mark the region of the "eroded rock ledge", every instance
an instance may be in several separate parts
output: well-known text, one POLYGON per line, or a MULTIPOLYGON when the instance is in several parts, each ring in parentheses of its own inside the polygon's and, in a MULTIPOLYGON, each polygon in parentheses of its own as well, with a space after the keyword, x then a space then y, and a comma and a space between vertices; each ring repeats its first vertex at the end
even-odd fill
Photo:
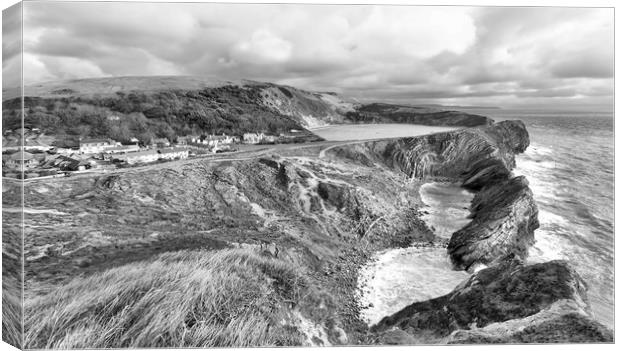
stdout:
POLYGON ((448 295, 422 302, 412 304, 393 315, 383 319, 373 328, 382 342, 393 342, 394 335, 399 333, 391 330, 395 327, 409 335, 408 342, 438 342, 461 343, 513 342, 558 342, 579 341, 600 342, 612 340, 611 332, 590 317, 586 300, 586 285, 573 269, 564 261, 552 261, 539 264, 525 265, 518 260, 510 259, 474 274, 448 295), (422 336, 421 340, 415 336, 422 336))
POLYGON ((380 165, 401 171, 407 176, 422 179, 445 179, 460 181, 464 187, 478 191, 472 205, 472 222, 453 236, 447 249, 457 270, 483 265, 488 265, 509 255, 523 258, 527 257, 527 250, 534 240, 533 232, 539 225, 537 218, 538 210, 525 177, 512 177, 511 171, 515 165, 515 154, 523 152, 529 144, 529 136, 522 121, 504 121, 490 126, 462 130, 419 137, 369 142, 352 146, 347 146, 330 150, 331 155, 347 158, 368 165, 380 165))
POLYGON ((490 265, 496 260, 513 255, 522 258, 527 257, 528 249, 534 242, 534 230, 540 226, 537 218, 538 210, 525 177, 519 176, 489 185, 477 193, 473 200, 470 208, 472 221, 464 227, 453 234, 448 246, 448 252, 456 269, 472 269, 480 265, 490 265))
POLYGON ((331 155, 367 165, 382 166, 402 172, 405 176, 419 179, 460 181, 462 186, 477 192, 470 209, 472 222, 453 234, 448 245, 448 251, 455 268, 476 273, 447 295, 430 300, 412 304, 393 315, 385 318, 371 329, 380 344, 442 343, 488 343, 493 342, 512 343, 535 342, 608 342, 613 340, 613 333, 592 318, 586 299, 586 285, 566 261, 554 261, 532 265, 523 264, 529 248, 534 242, 534 230, 538 228, 538 210, 525 176, 514 177, 511 172, 515 165, 515 155, 524 151, 529 145, 529 134, 521 121, 504 121, 493 125, 420 137, 369 142, 329 150, 331 155))

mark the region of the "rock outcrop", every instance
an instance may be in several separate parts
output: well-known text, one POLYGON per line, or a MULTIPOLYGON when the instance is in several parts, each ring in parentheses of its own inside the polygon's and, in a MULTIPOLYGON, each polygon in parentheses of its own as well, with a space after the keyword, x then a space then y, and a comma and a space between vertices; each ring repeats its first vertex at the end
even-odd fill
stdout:
POLYGON ((402 172, 407 176, 422 179, 447 179, 461 182, 464 187, 477 191, 471 210, 472 222, 452 236, 448 250, 456 269, 466 269, 499 260, 510 255, 525 259, 529 247, 534 241, 533 232, 539 226, 537 218, 538 210, 525 177, 512 177, 511 171, 515 166, 515 154, 523 152, 529 144, 529 136, 522 121, 503 121, 490 126, 462 130, 419 137, 368 142, 331 149, 330 155, 355 161, 367 165, 381 165, 402 172))
POLYGON ((518 260, 509 259, 491 267, 478 271, 449 294, 430 300, 412 304, 393 315, 382 319, 373 329, 380 337, 395 327, 414 337, 421 336, 420 342, 450 342, 454 343, 507 342, 554 342, 580 340, 608 342, 613 339, 608 330, 590 318, 586 301, 586 285, 573 269, 564 261, 553 261, 525 266, 518 260))
POLYGON ((461 269, 469 269, 481 264, 490 265, 495 261, 513 255, 523 259, 527 257, 528 249, 534 242, 534 230, 539 227, 537 206, 533 200, 533 195, 524 176, 519 176, 489 185, 476 194, 471 205, 471 222, 453 234, 448 245, 448 252, 456 268, 461 269))
POLYGON ((372 162, 392 168, 419 179, 439 177, 462 181, 464 186, 477 190, 492 182, 508 178, 515 165, 515 154, 524 151, 529 144, 529 136, 522 121, 504 121, 489 126, 409 138, 374 141, 331 149, 328 153, 338 158, 346 158, 359 161, 366 165, 372 162))
POLYGON ((519 343, 600 343, 613 341, 613 333, 600 323, 594 320, 582 309, 571 300, 561 300, 538 313, 531 316, 499 323, 493 323, 483 328, 467 330, 457 330, 446 339, 448 344, 495 343, 508 343, 512 344, 519 343))
POLYGON ((524 151, 529 146, 529 136, 523 123, 519 121, 504 121, 488 126, 406 139, 374 141, 329 150, 328 156, 346 159, 365 166, 384 167, 395 170, 408 177, 420 179, 458 181, 465 187, 476 192, 470 208, 471 222, 453 234, 447 248, 455 269, 473 271, 472 277, 460 285, 450 294, 427 301, 414 303, 378 323, 372 330, 377 342, 383 344, 448 343, 599 342, 610 342, 614 337, 607 328, 592 319, 586 300, 585 284, 573 269, 564 261, 555 261, 532 265, 523 264, 529 248, 534 242, 534 230, 538 228, 538 210, 525 177, 512 175, 512 170, 515 166, 515 155, 524 151))

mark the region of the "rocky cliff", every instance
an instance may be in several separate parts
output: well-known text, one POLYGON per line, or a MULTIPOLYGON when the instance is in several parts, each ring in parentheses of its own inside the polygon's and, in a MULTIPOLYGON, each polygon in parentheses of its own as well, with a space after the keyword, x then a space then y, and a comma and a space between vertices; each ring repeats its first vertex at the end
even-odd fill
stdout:
POLYGON ((372 103, 359 106, 353 110, 346 112, 346 119, 350 120, 357 123, 406 123, 428 125, 457 126, 475 126, 491 124, 493 121, 487 117, 468 113, 424 106, 413 106, 379 103, 372 103))
POLYGON ((526 180, 522 177, 512 178, 511 171, 515 165, 515 154, 524 151, 529 144, 529 137, 523 123, 519 121, 505 121, 489 126, 412 138, 376 141, 333 149, 328 152, 333 156, 352 159, 368 164, 376 163, 401 172, 410 177, 421 179, 445 179, 460 181, 464 187, 478 191, 471 208, 472 222, 452 236, 448 250, 457 269, 465 269, 494 261, 513 254, 521 258, 527 257, 527 249, 533 242, 533 231, 538 227, 537 208, 526 180))
POLYGON ((439 342, 462 343, 491 342, 607 342, 613 339, 612 333, 591 317, 586 300, 584 283, 566 262, 558 261, 529 265, 523 263, 534 240, 534 231, 539 227, 537 207, 525 176, 514 177, 511 171, 515 165, 515 154, 523 152, 529 144, 529 135, 521 121, 504 121, 490 126, 406 139, 374 141, 332 149, 327 153, 333 158, 344 158, 369 166, 380 166, 395 170, 409 177, 419 179, 460 181, 462 186, 477 192, 470 206, 470 222, 452 235, 446 248, 455 269, 471 271, 474 275, 447 295, 431 300, 412 304, 393 315, 385 318, 373 328, 379 343, 434 343, 439 342))
MULTIPOLYGON (((523 123, 511 121, 481 127, 421 137, 366 142, 326 148, 325 144, 277 149, 278 155, 257 154, 246 159, 192 159, 103 174, 85 175, 40 182, 24 182, 24 228, 26 345, 84 348, 83 340, 98 339, 101 347, 118 347, 137 340, 133 334, 145 329, 138 326, 160 319, 163 338, 142 335, 135 346, 180 346, 178 340, 201 341, 202 324, 195 319, 215 316, 199 304, 206 295, 225 301, 250 279, 252 288, 239 295, 241 302, 223 304, 212 324, 216 330, 212 346, 247 346, 249 342, 237 338, 239 306, 255 306, 257 320, 245 324, 253 332, 258 324, 263 338, 251 340, 251 346, 393 343, 610 341, 610 332, 590 318, 584 293, 585 285, 564 261, 530 265, 523 263, 537 223, 536 207, 525 179, 511 175, 515 154, 527 148, 529 139, 523 123), (456 180, 478 193, 472 203, 472 223, 454 234, 448 246, 455 267, 476 272, 448 295, 411 305, 382 321, 371 333, 360 319, 355 297, 358 267, 380 249, 437 243, 437 239, 421 220, 419 209, 419 187, 425 180, 456 180), (210 269, 195 275, 195 260, 210 265, 218 256, 233 273, 218 273, 218 279, 227 289, 214 288, 212 280, 201 280, 210 269), (165 269, 173 257, 180 270, 194 277, 191 289, 178 288, 183 276, 165 269), (119 284, 107 286, 106 298, 115 308, 99 298, 102 278, 112 279, 119 284), (136 294, 145 300, 128 299, 125 305, 114 297, 136 294), (127 317, 126 311, 136 305, 149 307, 127 317), (146 301, 152 293, 163 298, 165 304, 146 301), (57 328, 58 318, 72 323, 63 329, 57 328), (171 312, 176 315, 174 325, 167 322, 171 312), (57 314, 58 306, 71 316, 57 314), (94 319, 101 312, 106 318, 94 319)), ((22 198, 21 183, 7 182, 3 189, 3 227, 19 228, 22 209, 10 208, 22 198)))
POLYGON ((585 291, 585 284, 573 269, 569 268, 565 261, 554 261, 531 265, 524 265, 517 260, 507 260, 489 268, 477 272, 447 295, 427 301, 412 304, 393 315, 383 319, 372 329, 382 338, 392 341, 394 332, 389 330, 395 327, 408 334, 411 342, 487 343, 498 342, 574 342, 578 341, 599 342, 611 340, 612 334, 603 326, 592 319, 588 312, 585 291), (421 339, 415 340, 421 334, 421 339))

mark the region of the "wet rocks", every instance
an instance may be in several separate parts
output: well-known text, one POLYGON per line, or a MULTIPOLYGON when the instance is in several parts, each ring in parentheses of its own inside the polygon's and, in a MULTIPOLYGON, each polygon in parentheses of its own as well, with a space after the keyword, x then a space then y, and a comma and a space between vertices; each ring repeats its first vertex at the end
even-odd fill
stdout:
POLYGON ((534 230, 539 227, 537 206, 534 201, 532 192, 525 177, 521 176, 489 185, 476 194, 471 205, 472 221, 452 235, 447 250, 456 269, 468 269, 482 264, 489 265, 496 261, 512 255, 523 259, 527 257, 528 249, 534 242, 534 230))
POLYGON ((448 179, 461 182, 462 186, 478 192, 474 200, 472 210, 472 222, 452 236, 448 250, 457 269, 466 269, 483 264, 487 265, 510 255, 523 258, 527 255, 527 250, 534 240, 533 231, 539 226, 537 218, 538 211, 527 182, 523 177, 513 178, 511 172, 515 165, 515 154, 523 152, 529 144, 529 136, 522 121, 504 121, 488 126, 404 139, 375 141, 332 149, 329 154, 366 164, 371 160, 375 164, 382 164, 413 178, 428 179, 448 179))
POLYGON ((598 324, 592 323, 586 301, 586 285, 573 269, 564 261, 553 261, 526 266, 517 260, 507 260, 489 268, 478 271, 449 294, 431 300, 411 304, 394 315, 384 318, 372 330, 380 335, 386 331, 396 328, 406 332, 412 336, 421 335, 439 342, 456 331, 466 331, 453 334, 450 340, 454 342, 475 342, 481 340, 501 339, 510 340, 510 336, 530 340, 542 340, 545 336, 557 342, 569 341, 573 330, 583 336, 589 333, 607 341, 608 332, 598 324), (544 318, 539 315, 535 319, 546 328, 536 329, 534 324, 523 322, 524 328, 513 328, 508 323, 505 334, 497 333, 497 323, 518 320, 541 313, 554 313, 544 318), (490 328, 480 334, 479 329, 490 326, 495 323, 496 329, 490 328), (574 324, 568 323, 572 319, 579 320, 574 324))
POLYGON ((593 343, 612 342, 614 339, 613 332, 584 313, 569 300, 562 300, 537 314, 525 318, 492 324, 484 328, 456 331, 448 337, 447 344, 495 343, 593 343))

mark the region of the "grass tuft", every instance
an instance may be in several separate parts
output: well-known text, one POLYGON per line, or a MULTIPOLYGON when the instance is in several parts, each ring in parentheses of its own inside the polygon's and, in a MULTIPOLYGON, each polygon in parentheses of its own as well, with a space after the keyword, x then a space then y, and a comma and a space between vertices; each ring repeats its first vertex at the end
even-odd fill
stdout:
POLYGON ((252 250, 235 249, 214 252, 198 251, 185 251, 163 254, 153 261, 127 265, 84 278, 77 278, 67 285, 49 294, 29 301, 26 305, 26 348, 114 348, 137 347, 230 347, 303 345, 305 336, 290 323, 291 308, 322 297, 309 286, 298 268, 275 258, 263 256, 252 250))

